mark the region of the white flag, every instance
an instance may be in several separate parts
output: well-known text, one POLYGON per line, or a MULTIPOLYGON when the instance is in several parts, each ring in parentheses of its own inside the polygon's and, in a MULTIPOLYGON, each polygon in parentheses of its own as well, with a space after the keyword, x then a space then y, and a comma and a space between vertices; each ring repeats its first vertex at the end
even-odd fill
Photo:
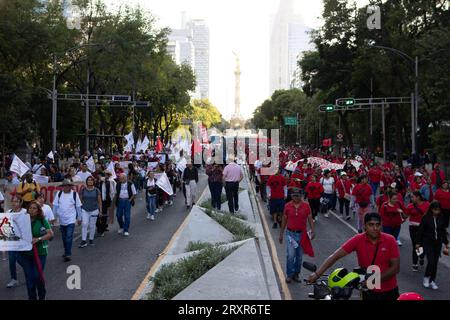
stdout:
POLYGON ((173 190, 172 185, 171 185, 166 173, 164 172, 163 172, 160 178, 157 180, 156 185, 169 195, 173 195, 173 190))
POLYGON ((136 149, 136 153, 139 153, 141 151, 142 147, 142 143, 141 139, 137 139, 139 140, 137 141, 135 151, 136 149))
POLYGON ((116 177, 114 166, 114 162, 112 161, 111 161, 108 166, 107 169, 107 170, 111 172, 112 176, 112 179, 116 179, 117 175, 116 177))
POLYGON ((149 148, 150 141, 149 140, 147 136, 145 136, 141 144, 141 149, 145 151, 149 148))
POLYGON ((53 151, 50 151, 47 156, 49 158, 53 160, 54 160, 54 156, 53 151))
POLYGON ((30 168, 22 162, 18 156, 14 154, 14 158, 10 167, 10 171, 17 173, 19 176, 20 177, 21 177, 30 170, 30 168))
POLYGON ((183 173, 186 167, 187 163, 187 162, 186 158, 182 157, 178 163, 177 162, 176 168, 183 173))
POLYGON ((88 166, 89 171, 94 172, 96 171, 96 168, 95 163, 92 156, 86 161, 86 165, 88 166))
POLYGON ((127 135, 123 137, 127 140, 127 146, 126 144, 125 150, 130 151, 131 151, 132 147, 134 144, 133 132, 131 132, 127 135))

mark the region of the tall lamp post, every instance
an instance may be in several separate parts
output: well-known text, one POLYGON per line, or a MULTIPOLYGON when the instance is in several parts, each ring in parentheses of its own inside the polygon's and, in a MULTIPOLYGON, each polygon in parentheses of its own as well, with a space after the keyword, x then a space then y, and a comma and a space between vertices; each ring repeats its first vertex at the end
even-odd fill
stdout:
POLYGON ((412 141, 412 153, 415 154, 416 152, 416 135, 418 124, 418 111, 419 89, 419 60, 417 56, 413 58, 407 54, 400 50, 384 46, 374 45, 369 45, 369 47, 382 49, 393 52, 407 60, 411 63, 414 70, 415 76, 415 83, 414 104, 414 108, 411 109, 412 125, 411 135, 412 141))

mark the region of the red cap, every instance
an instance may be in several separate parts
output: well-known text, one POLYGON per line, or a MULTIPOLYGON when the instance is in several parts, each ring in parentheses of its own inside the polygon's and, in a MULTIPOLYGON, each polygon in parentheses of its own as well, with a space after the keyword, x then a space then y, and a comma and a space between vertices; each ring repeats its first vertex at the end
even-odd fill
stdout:
POLYGON ((418 301, 421 300, 425 300, 421 295, 415 292, 409 292, 401 294, 397 300, 414 300, 418 301))

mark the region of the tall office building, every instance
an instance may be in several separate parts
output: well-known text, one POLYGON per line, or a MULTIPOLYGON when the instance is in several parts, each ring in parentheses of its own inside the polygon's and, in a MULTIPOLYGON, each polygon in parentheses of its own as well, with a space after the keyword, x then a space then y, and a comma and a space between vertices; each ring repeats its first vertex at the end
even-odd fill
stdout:
POLYGON ((273 20, 272 31, 270 41, 270 94, 279 89, 288 89, 294 86, 298 85, 298 76, 297 63, 299 55, 303 51, 311 49, 311 45, 309 44, 310 38, 306 31, 310 31, 305 25, 300 16, 294 13, 294 0, 280 0, 279 8, 273 20))
POLYGON ((196 19, 187 21, 185 13, 183 11, 182 18, 181 29, 174 29, 169 36, 169 42, 171 47, 167 49, 172 52, 173 50, 174 42, 178 43, 179 51, 179 59, 180 63, 186 63, 190 65, 196 76, 196 81, 197 83, 195 93, 193 97, 200 99, 209 97, 209 43, 209 28, 204 20, 196 19))

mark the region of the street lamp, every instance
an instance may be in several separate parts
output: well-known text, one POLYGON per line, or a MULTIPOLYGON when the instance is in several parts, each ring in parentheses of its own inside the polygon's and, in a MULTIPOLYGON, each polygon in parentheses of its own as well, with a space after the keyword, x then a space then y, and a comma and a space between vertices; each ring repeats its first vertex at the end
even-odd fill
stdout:
MULTIPOLYGON (((57 87, 56 89, 57 83, 57 54, 53 52, 53 79, 52 102, 52 151, 56 153, 57 122, 57 87)), ((86 116, 87 114, 86 123, 86 139, 87 143, 86 148, 88 148, 89 139, 88 135, 89 125, 89 102, 88 98, 89 92, 89 83, 90 73, 89 66, 88 64, 87 85, 86 108, 86 116)), ((87 43, 67 49, 65 52, 59 55, 65 55, 81 48, 86 47, 97 46, 106 47, 102 44, 91 44, 87 43)))
POLYGON ((411 116, 413 120, 412 121, 412 131, 411 135, 412 141, 412 154, 416 154, 416 132, 418 125, 418 111, 419 89, 419 60, 417 56, 413 58, 407 54, 397 49, 378 45, 369 44, 369 47, 382 49, 393 52, 407 60, 412 63, 415 73, 415 83, 414 104, 414 108, 412 108, 412 112, 411 116))

